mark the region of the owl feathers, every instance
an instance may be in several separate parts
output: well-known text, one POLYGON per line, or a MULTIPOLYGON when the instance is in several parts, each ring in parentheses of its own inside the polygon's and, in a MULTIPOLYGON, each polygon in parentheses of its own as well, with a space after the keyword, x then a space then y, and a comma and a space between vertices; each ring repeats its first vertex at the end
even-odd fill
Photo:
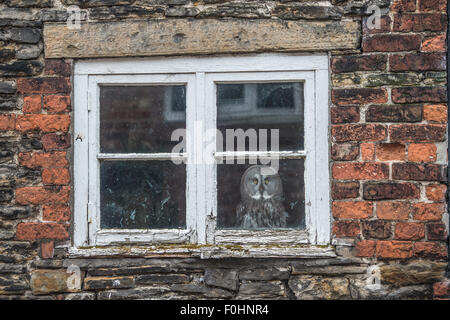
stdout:
POLYGON ((236 219, 237 227, 245 229, 278 228, 286 228, 288 215, 283 204, 284 200, 281 179, 277 172, 271 168, 255 165, 247 169, 242 176, 240 188, 241 194, 241 200, 236 209, 236 219))

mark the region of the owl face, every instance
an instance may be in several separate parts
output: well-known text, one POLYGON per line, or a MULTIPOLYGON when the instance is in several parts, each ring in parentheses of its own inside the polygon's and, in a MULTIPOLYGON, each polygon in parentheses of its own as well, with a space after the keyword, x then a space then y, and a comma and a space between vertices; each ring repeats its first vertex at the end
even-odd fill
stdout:
POLYGON ((244 173, 241 180, 241 193, 242 199, 251 198, 255 200, 266 200, 271 198, 275 196, 281 196, 283 193, 282 185, 280 176, 274 170, 267 167, 263 167, 258 165, 254 165, 256 166, 249 167, 244 173))

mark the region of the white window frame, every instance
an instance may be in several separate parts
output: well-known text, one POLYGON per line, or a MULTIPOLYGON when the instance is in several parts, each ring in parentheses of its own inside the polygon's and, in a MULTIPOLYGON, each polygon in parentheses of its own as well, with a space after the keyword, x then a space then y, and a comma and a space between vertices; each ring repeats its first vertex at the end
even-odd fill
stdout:
MULTIPOLYGON (((328 121, 329 107, 328 89, 329 85, 328 56, 324 54, 314 55, 282 54, 249 55, 210 57, 160 57, 141 59, 118 59, 84 60, 75 62, 74 84, 74 247, 136 243, 148 244, 175 243, 189 243, 220 246, 230 244, 261 245, 274 244, 289 244, 330 245, 330 202, 328 121), (305 149, 297 152, 279 152, 281 159, 305 158, 305 230, 216 230, 217 212, 216 181, 216 165, 195 166, 193 157, 214 159, 228 154, 205 154, 204 148, 208 142, 202 134, 193 129, 194 121, 203 121, 205 128, 216 128, 216 109, 208 106, 215 106, 216 92, 216 83, 299 81, 304 82, 305 149), (124 159, 171 160, 171 154, 99 154, 99 85, 174 85, 187 84, 186 128, 194 134, 187 141, 187 150, 181 157, 188 160, 186 190, 186 229, 142 230, 100 230, 99 220, 99 178, 98 161, 102 159, 111 161, 124 159)), ((248 157, 256 154, 243 151, 238 157, 248 157)))

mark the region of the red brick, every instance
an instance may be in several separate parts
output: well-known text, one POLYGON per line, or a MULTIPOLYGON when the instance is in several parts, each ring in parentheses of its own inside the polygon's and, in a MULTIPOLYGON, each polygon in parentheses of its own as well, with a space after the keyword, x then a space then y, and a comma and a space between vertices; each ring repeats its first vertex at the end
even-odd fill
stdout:
POLYGON ((391 10, 395 12, 414 12, 416 9, 416 0, 394 0, 391 10))
POLYGON ((445 35, 439 35, 435 36, 427 37, 423 40, 422 44, 421 49, 422 52, 445 52, 446 50, 446 39, 445 35))
POLYGON ((376 202, 376 214, 379 219, 390 220, 408 220, 410 212, 412 212, 412 208, 410 202, 376 202))
POLYGON ((10 114, 4 115, 6 114, 0 114, 0 130, 5 131, 10 130, 14 130, 15 128, 15 123, 16 119, 14 114, 10 114))
POLYGON ((383 141, 387 136, 386 126, 377 124, 346 124, 344 125, 336 125, 332 126, 332 136, 336 142, 349 142, 353 141, 360 142, 383 141))
POLYGON ((66 112, 70 111, 70 97, 68 96, 52 95, 48 96, 44 96, 44 109, 45 109, 50 113, 55 113, 66 112))
POLYGON ((362 160, 365 161, 370 161, 374 160, 375 156, 375 145, 372 143, 361 143, 360 147, 362 160))
POLYGON ((389 57, 390 63, 389 67, 391 71, 441 71, 446 70, 446 59, 445 54, 437 53, 420 53, 417 54, 393 55, 389 57))
POLYGON ((447 121, 447 106, 445 105, 425 105, 424 108, 424 120, 429 121, 427 122, 442 123, 446 123, 447 121))
POLYGON ((356 254, 354 254, 358 257, 372 257, 375 253, 376 240, 363 240, 363 241, 359 241, 356 245, 356 254))
POLYGON ((363 52, 395 52, 404 51, 419 50, 422 40, 421 36, 417 35, 406 35, 390 34, 388 35, 378 35, 368 36, 364 38, 362 44, 363 52))
POLYGON ((29 114, 27 115, 18 115, 16 122, 16 130, 21 131, 28 131, 39 130, 43 132, 54 132, 58 131, 67 132, 70 126, 70 115, 58 115, 36 114, 29 114))
POLYGON ((392 94, 392 101, 395 103, 447 103, 447 91, 446 87, 439 87, 411 87, 393 88, 391 92, 392 94))
POLYGON ((398 14, 394 16, 393 32, 420 32, 431 31, 429 32, 446 31, 446 16, 441 14, 411 14, 407 13, 403 14, 398 14))
POLYGON ((427 225, 427 239, 430 240, 438 240, 445 241, 447 238, 447 229, 444 223, 431 223, 427 225))
POLYGON ((71 216, 71 212, 69 206, 65 205, 44 205, 43 208, 43 220, 48 221, 61 222, 65 222, 70 221, 71 216))
POLYGON ((36 204, 59 203, 65 203, 69 202, 70 198, 70 187, 66 186, 61 187, 28 187, 18 188, 15 195, 16 203, 21 204, 36 204))
POLYGON ((363 198, 367 200, 384 200, 407 199, 418 199, 420 196, 420 190, 416 184, 410 183, 406 183, 386 182, 384 183, 365 183, 363 187, 363 198))
POLYGON ((383 143, 385 144, 380 144, 376 149, 376 156, 377 160, 384 161, 400 161, 405 160, 405 149, 406 151, 405 145, 397 143, 383 143))
POLYGON ((67 93, 71 93, 71 88, 70 79, 65 77, 45 77, 41 78, 19 78, 17 81, 17 89, 20 93, 29 94, 46 94, 67 93))
POLYGON ((425 143, 421 143, 423 144, 410 144, 408 148, 408 161, 415 162, 432 162, 436 161, 437 157, 437 148, 435 144, 425 143))
POLYGON ((42 137, 42 142, 44 149, 44 150, 48 151, 55 150, 68 149, 71 145, 71 135, 67 133, 68 134, 47 133, 49 134, 44 134, 42 137))
POLYGON ((45 185, 67 185, 70 181, 70 174, 68 169, 66 168, 46 168, 42 170, 42 180, 45 185))
POLYGON ((338 161, 347 161, 356 160, 359 154, 359 149, 357 145, 355 144, 350 144, 346 143, 344 144, 334 144, 332 145, 331 156, 333 160, 338 161))
POLYGON ((447 7, 447 0, 417 0, 418 2, 419 10, 423 12, 433 12, 431 11, 445 12, 447 7))
POLYGON ((358 221, 338 221, 333 223, 333 234, 337 237, 354 237, 360 233, 360 225, 358 221))
POLYGON ((428 181, 442 181, 446 179, 442 165, 432 164, 403 163, 393 163, 392 166, 392 178, 398 180, 428 181))
POLYGON ((46 241, 41 243, 41 258, 45 259, 49 259, 53 258, 54 254, 54 242, 52 241, 46 241))
POLYGON ((25 96, 24 99, 24 103, 22 109, 23 113, 40 113, 41 109, 42 99, 40 95, 34 95, 30 96, 25 96))
POLYGON ((412 242, 406 241, 377 241, 376 248, 376 255, 378 258, 395 259, 405 259, 413 257, 413 246, 412 242))
POLYGON ((333 124, 346 123, 350 123, 359 122, 360 120, 360 115, 359 108, 354 106, 345 106, 341 107, 332 107, 331 110, 331 121, 333 124))
POLYGON ((335 163, 332 168, 332 172, 333 178, 343 180, 370 180, 389 179, 389 167, 387 164, 377 163, 335 163))
POLYGON ((66 229, 63 225, 54 223, 21 223, 17 225, 16 238, 18 240, 29 240, 48 239, 63 240, 68 239, 69 236, 66 229))
POLYGON ((389 127, 390 135, 390 140, 393 142, 410 142, 414 143, 425 142, 440 142, 445 140, 446 130, 446 126, 437 124, 433 125, 413 124, 403 124, 399 125, 392 125, 389 127))
POLYGON ((331 59, 331 68, 334 73, 350 72, 361 71, 382 71, 386 69, 387 60, 387 56, 383 55, 368 55, 364 56, 358 55, 348 56, 335 57, 331 59))
POLYGON ((441 202, 445 201, 445 195, 447 190, 447 186, 443 184, 432 184, 434 185, 430 185, 426 186, 426 195, 428 200, 433 201, 441 202))
POLYGON ((372 202, 352 201, 348 201, 344 202, 334 202, 332 207, 333 217, 343 219, 363 219, 372 216, 373 206, 372 202))
POLYGON ((360 186, 359 182, 351 181, 353 182, 333 182, 332 189, 332 196, 334 200, 339 200, 356 198, 359 196, 359 192, 360 186))
POLYGON ((20 165, 30 168, 38 168, 61 167, 65 167, 70 164, 66 158, 66 151, 60 151, 58 152, 54 152, 44 153, 40 152, 30 153, 19 153, 19 157, 18 155, 20 165))
POLYGON ((373 26, 374 21, 369 17, 365 17, 363 20, 363 35, 373 34, 378 33, 389 33, 391 29, 391 25, 392 19, 388 16, 381 16, 380 19, 380 23, 379 28, 373 26))
POLYGON ((47 59, 45 60, 45 64, 44 73, 47 75, 56 75, 60 76, 67 77, 71 75, 71 64, 59 59, 47 59))
POLYGON ((415 220, 426 221, 440 221, 445 210, 444 204, 440 203, 416 203, 418 204, 414 204, 414 213, 413 217, 415 220))
POLYGON ((419 240, 424 238, 425 236, 425 229, 423 224, 421 223, 406 223, 400 222, 395 224, 395 238, 401 240, 419 240))
POLYGON ((371 103, 378 104, 382 104, 387 102, 388 96, 386 89, 382 88, 354 88, 352 89, 334 89, 332 92, 332 102, 338 106, 367 104, 371 103))
POLYGON ((440 297, 450 297, 450 280, 446 279, 446 280, 434 284, 433 287, 433 291, 435 296, 440 297))
POLYGON ((443 244, 432 242, 416 242, 414 245, 414 255, 420 258, 429 259, 433 259, 442 260, 447 258, 448 250, 447 246, 443 244))

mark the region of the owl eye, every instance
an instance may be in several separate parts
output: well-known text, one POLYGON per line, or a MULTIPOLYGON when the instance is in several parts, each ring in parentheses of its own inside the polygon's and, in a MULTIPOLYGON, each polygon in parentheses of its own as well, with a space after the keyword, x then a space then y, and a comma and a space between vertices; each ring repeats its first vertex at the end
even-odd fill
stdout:
POLYGON ((258 179, 254 178, 253 180, 253 184, 257 185, 258 183, 258 179))
POLYGON ((264 182, 266 185, 269 183, 269 179, 267 178, 266 179, 265 177, 264 182))

